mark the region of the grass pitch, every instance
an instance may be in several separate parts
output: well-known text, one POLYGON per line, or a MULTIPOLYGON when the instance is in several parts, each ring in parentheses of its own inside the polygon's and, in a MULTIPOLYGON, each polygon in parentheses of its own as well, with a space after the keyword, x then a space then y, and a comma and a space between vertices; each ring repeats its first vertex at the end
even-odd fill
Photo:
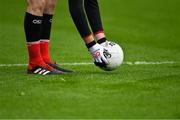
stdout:
MULTIPOLYGON (((160 62, 169 61, 173 61, 173 64, 147 65, 129 65, 125 64, 117 70, 112 72, 105 72, 97 68, 93 65, 81 65, 77 66, 65 65, 64 67, 77 71, 72 74, 53 76, 39 76, 26 74, 26 66, 16 67, 0 66, 0 118, 84 118, 110 118, 108 119, 117 118, 180 118, 180 47, 180 13, 180 0, 99 0, 103 19, 104 27, 109 38, 123 46, 125 53, 125 62, 144 61, 160 62)), ((22 64, 27 63, 27 52, 25 44, 25 39, 23 31, 23 21, 25 6, 25 2, 19 2, 10 0, 1 1, 0 10, 0 64, 22 64)), ((86 49, 83 42, 77 32, 69 15, 66 0, 59 1, 53 25, 51 47, 51 54, 53 59, 60 63, 91 62, 91 58, 86 49)))

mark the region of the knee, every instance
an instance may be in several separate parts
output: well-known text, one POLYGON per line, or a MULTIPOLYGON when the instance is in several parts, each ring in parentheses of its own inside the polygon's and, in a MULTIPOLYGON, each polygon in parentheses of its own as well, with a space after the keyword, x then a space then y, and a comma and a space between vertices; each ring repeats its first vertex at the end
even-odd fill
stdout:
POLYGON ((44 13, 50 14, 54 14, 55 9, 56 5, 56 0, 49 0, 51 1, 47 1, 45 6, 44 13))
POLYGON ((28 0, 28 11, 31 13, 37 14, 38 15, 43 14, 44 9, 46 4, 46 1, 44 0, 28 0))

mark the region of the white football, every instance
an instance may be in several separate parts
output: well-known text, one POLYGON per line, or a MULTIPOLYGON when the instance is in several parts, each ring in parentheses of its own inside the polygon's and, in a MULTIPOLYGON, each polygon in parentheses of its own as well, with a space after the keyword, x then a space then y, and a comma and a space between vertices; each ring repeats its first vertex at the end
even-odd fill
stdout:
POLYGON ((103 46, 107 49, 104 53, 104 54, 107 59, 109 63, 109 64, 105 66, 107 67, 102 67, 103 70, 107 71, 111 71, 116 69, 121 65, 122 65, 124 57, 124 54, 122 48, 117 43, 111 42, 107 41, 109 42, 106 42, 103 46))

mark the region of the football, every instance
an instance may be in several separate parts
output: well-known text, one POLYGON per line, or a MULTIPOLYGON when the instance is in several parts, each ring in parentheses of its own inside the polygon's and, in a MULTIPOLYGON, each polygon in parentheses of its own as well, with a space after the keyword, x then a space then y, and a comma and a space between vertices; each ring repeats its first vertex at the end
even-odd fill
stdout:
POLYGON ((122 48, 117 43, 111 42, 107 41, 109 42, 106 42, 104 46, 106 49, 104 53, 104 54, 107 59, 109 63, 109 64, 104 67, 102 67, 100 68, 106 71, 111 71, 116 69, 123 63, 124 55, 122 48))

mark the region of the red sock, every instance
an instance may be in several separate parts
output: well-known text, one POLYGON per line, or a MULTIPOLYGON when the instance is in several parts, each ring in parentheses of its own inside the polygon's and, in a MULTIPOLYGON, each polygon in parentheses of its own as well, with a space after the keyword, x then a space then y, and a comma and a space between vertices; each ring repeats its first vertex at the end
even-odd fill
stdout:
POLYGON ((29 58, 29 64, 28 68, 31 69, 34 67, 39 66, 44 66, 45 64, 45 63, 42 58, 41 56, 40 47, 40 42, 35 42, 33 43, 29 43, 27 44, 28 48, 29 58))
POLYGON ((51 60, 49 52, 49 40, 42 40, 40 43, 40 47, 41 55, 45 63, 50 63, 51 61, 51 60))

